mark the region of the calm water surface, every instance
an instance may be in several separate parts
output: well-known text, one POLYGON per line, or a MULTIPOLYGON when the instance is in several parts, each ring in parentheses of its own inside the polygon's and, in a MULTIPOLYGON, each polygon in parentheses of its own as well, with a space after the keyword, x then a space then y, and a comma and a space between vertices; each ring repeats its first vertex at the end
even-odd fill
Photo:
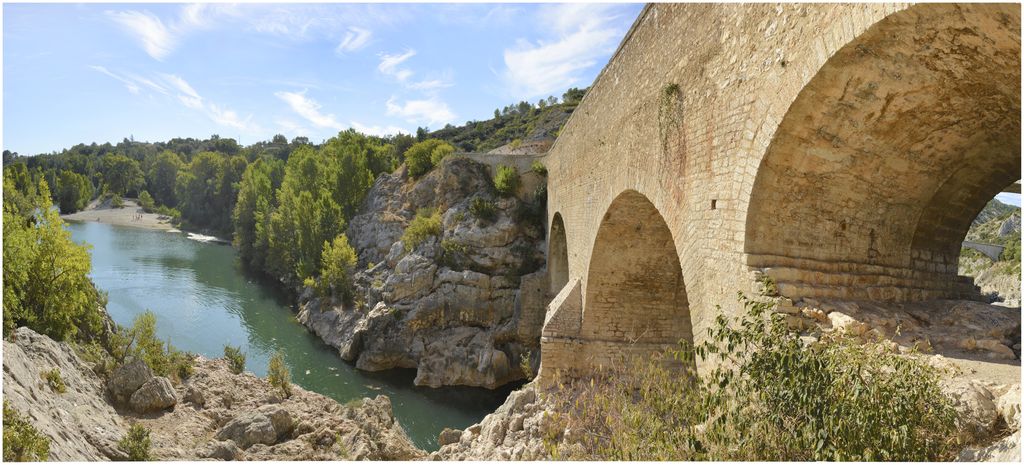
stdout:
POLYGON ((269 358, 277 350, 281 350, 290 369, 294 383, 342 402, 384 394, 390 397, 396 417, 416 444, 428 450, 436 450, 437 434, 446 427, 462 429, 479 421, 503 402, 511 388, 495 391, 473 388, 416 388, 411 384, 415 374, 413 370, 397 370, 381 373, 362 372, 340 359, 335 349, 329 347, 296 322, 293 309, 285 297, 242 269, 236 253, 230 246, 192 241, 183 234, 123 227, 89 222, 68 222, 74 241, 92 245, 92 279, 109 297, 107 310, 118 324, 130 325, 135 316, 149 309, 157 316, 159 336, 181 349, 213 358, 222 357, 225 344, 240 346, 247 356, 246 370, 265 377, 269 358))

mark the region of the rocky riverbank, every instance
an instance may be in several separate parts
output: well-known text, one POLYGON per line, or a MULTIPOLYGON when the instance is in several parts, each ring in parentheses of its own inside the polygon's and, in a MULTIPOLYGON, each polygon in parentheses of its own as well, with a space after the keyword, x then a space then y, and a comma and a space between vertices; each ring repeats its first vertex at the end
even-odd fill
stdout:
POLYGON ((496 387, 524 377, 539 364, 539 339, 544 310, 545 278, 540 269, 544 260, 542 217, 537 215, 538 202, 497 195, 487 166, 464 158, 445 159, 440 166, 418 180, 410 179, 404 167, 392 174, 379 176, 367 197, 360 214, 351 220, 347 236, 359 255, 354 306, 317 298, 309 289, 300 298, 299 320, 360 369, 374 371, 400 367, 417 369, 416 385, 436 387, 450 385, 496 387), (401 236, 412 219, 425 210, 440 213, 440 232, 407 251, 401 236))
POLYGON ((63 461, 120 460, 128 457, 118 444, 132 423, 138 423, 151 430, 151 455, 158 460, 244 459, 251 460, 411 460, 427 455, 414 446, 392 414, 390 401, 385 395, 341 405, 330 398, 293 386, 291 396, 284 398, 265 380, 249 373, 233 374, 224 360, 196 359, 193 373, 177 385, 151 374, 147 367, 129 364, 113 372, 107 382, 94 373, 69 344, 56 342, 23 326, 4 342, 4 399, 50 441, 50 459, 63 461), (56 369, 65 386, 63 393, 51 387, 42 375, 56 369))

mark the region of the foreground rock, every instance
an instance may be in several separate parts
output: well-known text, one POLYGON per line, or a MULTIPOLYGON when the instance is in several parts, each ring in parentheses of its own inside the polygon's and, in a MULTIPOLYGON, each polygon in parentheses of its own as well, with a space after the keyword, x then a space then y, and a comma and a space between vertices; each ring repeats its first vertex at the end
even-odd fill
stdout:
POLYGON ((3 397, 41 433, 51 439, 49 457, 52 461, 90 461, 128 458, 115 446, 130 425, 105 400, 104 383, 91 372, 68 344, 56 342, 25 327, 15 330, 12 338, 3 341, 3 366, 4 370, 3 397), (55 391, 47 385, 40 374, 57 368, 67 390, 62 394, 55 391))
POLYGON ((347 236, 360 256, 355 279, 357 305, 343 305, 316 298, 308 290, 300 300, 299 320, 360 369, 373 371, 398 368, 417 368, 415 384, 423 386, 466 385, 492 388, 526 377, 524 366, 532 372, 539 362, 539 338, 543 317, 546 278, 537 270, 543 264, 543 230, 538 219, 530 216, 532 206, 516 197, 502 198, 495 193, 488 168, 471 159, 446 159, 441 166, 418 180, 410 180, 403 168, 390 175, 380 176, 367 196, 361 214, 351 220, 347 236), (429 238, 407 253, 400 239, 406 227, 420 209, 435 209, 441 214, 441 235, 429 238), (474 214, 473 202, 493 207, 493 218, 474 214))
POLYGON ((548 438, 558 439, 562 433, 559 429, 561 425, 553 421, 535 383, 529 383, 521 389, 510 394, 506 402, 493 413, 485 417, 481 422, 462 431, 456 430, 445 430, 439 437, 440 449, 429 456, 433 460, 459 461, 468 460, 479 460, 484 461, 505 460, 528 461, 550 459, 543 439, 548 438))
POLYGON ((49 440, 51 461, 118 460, 128 458, 116 445, 132 423, 139 423, 151 430, 152 456, 159 460, 243 459, 254 460, 411 460, 427 455, 413 445, 392 414, 390 401, 384 396, 343 405, 327 397, 293 386, 293 394, 285 400, 268 382, 249 373, 233 374, 224 360, 196 359, 193 375, 177 386, 134 364, 113 372, 108 389, 67 344, 59 344, 26 328, 18 328, 12 341, 4 340, 4 398, 49 440), (58 368, 67 388, 63 395, 52 389, 41 379, 41 372, 58 368), (171 398, 180 400, 170 405, 171 398))

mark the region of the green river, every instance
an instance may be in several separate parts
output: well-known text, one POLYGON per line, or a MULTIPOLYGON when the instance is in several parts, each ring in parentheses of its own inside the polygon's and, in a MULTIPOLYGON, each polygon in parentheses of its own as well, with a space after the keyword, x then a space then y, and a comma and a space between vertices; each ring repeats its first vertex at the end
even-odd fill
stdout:
POLYGON ((149 309, 157 315, 159 336, 178 348, 211 358, 222 357, 224 344, 240 346, 247 356, 246 370, 265 377, 269 357, 277 350, 282 351, 291 372, 294 383, 342 402, 384 394, 390 397, 396 417, 416 444, 426 450, 437 450, 437 434, 445 427, 462 429, 479 421, 503 402, 511 388, 494 391, 476 388, 417 388, 412 385, 414 370, 396 370, 379 373, 362 372, 341 359, 336 352, 296 322, 293 306, 285 296, 242 269, 238 256, 231 246, 190 240, 183 233, 148 230, 88 222, 67 222, 74 241, 92 245, 92 280, 110 299, 106 309, 118 324, 130 325, 135 316, 149 309))

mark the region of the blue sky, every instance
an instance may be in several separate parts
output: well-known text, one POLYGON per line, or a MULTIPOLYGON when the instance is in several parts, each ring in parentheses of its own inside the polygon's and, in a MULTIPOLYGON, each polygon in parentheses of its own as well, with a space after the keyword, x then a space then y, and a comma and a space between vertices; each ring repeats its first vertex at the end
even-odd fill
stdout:
POLYGON ((641 4, 594 5, 572 4, 240 4, 4 4, 3 9, 3 148, 26 155, 58 150, 80 142, 116 142, 131 135, 137 140, 155 141, 178 137, 230 136, 245 144, 268 139, 276 133, 319 141, 349 127, 375 134, 414 131, 419 125, 433 128, 492 118, 494 109, 523 100, 534 102, 550 95, 560 96, 569 87, 587 87, 605 65, 641 9, 641 4))

